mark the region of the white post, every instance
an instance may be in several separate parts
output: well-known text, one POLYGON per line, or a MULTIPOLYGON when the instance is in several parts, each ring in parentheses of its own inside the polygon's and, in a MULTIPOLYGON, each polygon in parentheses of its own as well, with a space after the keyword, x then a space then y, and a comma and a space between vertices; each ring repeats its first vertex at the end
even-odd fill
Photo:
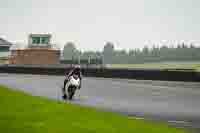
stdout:
POLYGON ((90 64, 90 55, 88 59, 88 64, 90 64))
POLYGON ((80 66, 80 55, 78 55, 78 63, 80 66))

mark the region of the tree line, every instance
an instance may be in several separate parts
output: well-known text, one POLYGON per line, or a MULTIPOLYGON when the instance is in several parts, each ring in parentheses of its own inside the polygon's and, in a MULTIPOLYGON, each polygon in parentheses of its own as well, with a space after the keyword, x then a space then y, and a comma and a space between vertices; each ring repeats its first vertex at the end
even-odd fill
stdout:
POLYGON ((107 42, 104 46, 104 48, 102 52, 98 51, 86 51, 82 52, 76 48, 75 44, 73 42, 69 42, 64 46, 63 53, 64 60, 70 60, 91 59, 98 59, 103 61, 103 63, 108 64, 128 64, 139 63, 152 62, 173 61, 200 61, 200 47, 194 46, 193 44, 189 44, 189 45, 185 43, 177 44, 176 46, 172 45, 175 47, 170 47, 165 45, 158 47, 155 46, 151 47, 145 46, 144 48, 140 49, 130 49, 129 51, 123 50, 117 50, 114 48, 114 44, 111 42, 107 42))

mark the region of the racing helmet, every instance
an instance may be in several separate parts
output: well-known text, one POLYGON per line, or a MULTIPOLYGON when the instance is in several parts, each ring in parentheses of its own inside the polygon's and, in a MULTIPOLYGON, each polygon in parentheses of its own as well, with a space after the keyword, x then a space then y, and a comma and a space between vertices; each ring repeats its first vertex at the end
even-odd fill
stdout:
POLYGON ((74 70, 80 71, 81 70, 81 66, 79 65, 75 65, 74 68, 74 70))

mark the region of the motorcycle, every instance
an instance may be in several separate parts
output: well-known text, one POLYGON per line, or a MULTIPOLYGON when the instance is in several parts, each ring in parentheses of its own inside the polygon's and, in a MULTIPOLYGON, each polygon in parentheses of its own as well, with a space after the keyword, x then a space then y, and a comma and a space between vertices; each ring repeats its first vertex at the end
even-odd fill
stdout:
POLYGON ((75 93, 76 89, 78 89, 78 88, 80 85, 80 80, 78 76, 79 75, 75 75, 75 74, 71 76, 70 76, 65 88, 67 89, 67 94, 63 94, 67 96, 65 97, 68 98, 69 100, 73 100, 72 99, 75 93))

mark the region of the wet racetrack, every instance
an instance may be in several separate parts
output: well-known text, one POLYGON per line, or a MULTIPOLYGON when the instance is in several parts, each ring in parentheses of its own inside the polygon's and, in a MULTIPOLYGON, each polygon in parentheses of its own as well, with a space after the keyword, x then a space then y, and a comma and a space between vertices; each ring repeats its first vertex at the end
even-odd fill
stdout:
MULTIPOLYGON (((178 127, 185 127, 198 129, 200 132, 200 83, 184 82, 153 81, 132 80, 118 79, 91 78, 90 78, 83 78, 83 85, 81 90, 77 92, 75 97, 72 102, 78 104, 97 107, 98 108, 122 113, 127 114, 131 117, 151 119, 168 121, 169 123, 178 127)), ((58 100, 62 100, 61 97, 61 88, 63 84, 63 76, 32 75, 4 74, 0 74, 0 84, 6 85, 13 88, 20 89, 33 95, 44 96, 58 100)))

